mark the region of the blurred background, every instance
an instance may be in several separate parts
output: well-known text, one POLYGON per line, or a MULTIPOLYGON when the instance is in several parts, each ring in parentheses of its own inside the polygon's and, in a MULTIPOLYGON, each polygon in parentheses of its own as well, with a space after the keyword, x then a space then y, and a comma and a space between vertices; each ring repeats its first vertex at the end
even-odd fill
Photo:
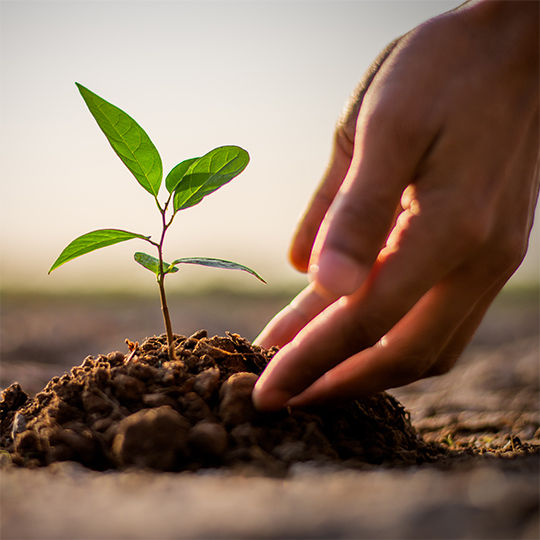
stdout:
MULTIPOLYGON (((235 260, 254 268, 268 280, 267 287, 243 273, 196 267, 186 268, 168 279, 174 328, 184 335, 205 326, 212 334, 234 329, 249 338, 305 284, 305 277, 291 269, 286 258, 290 237, 328 161, 334 124, 348 96, 372 60, 387 43, 428 18, 458 6, 460 0, 293 1, 289 0, 99 1, 3 0, 0 4, 0 103, 2 180, 0 184, 0 256, 2 383, 18 379, 36 389, 51 375, 80 362, 85 355, 125 348, 123 338, 138 339, 163 331, 155 282, 149 273, 131 260, 133 253, 144 246, 135 239, 76 259, 48 276, 47 270, 67 243, 79 235, 98 228, 120 228, 157 236, 160 223, 153 199, 138 184, 110 148, 75 87, 76 80, 127 112, 145 129, 161 153, 166 173, 179 162, 225 144, 239 145, 250 151, 251 163, 239 177, 200 204, 177 216, 166 246, 166 257, 209 256, 235 260)), ((498 311, 491 336, 538 333, 538 225, 525 262, 510 283, 513 309, 498 311)))
MULTIPOLYGON (((2 257, 1 268, 2 290, 62 291, 153 291, 155 284, 145 270, 132 262, 132 253, 145 246, 136 240, 87 255, 47 276, 47 270, 65 245, 80 234, 99 228, 120 228, 157 236, 160 218, 151 196, 141 188, 114 153, 85 106, 73 82, 78 81, 127 112, 143 126, 161 153, 165 174, 178 162, 224 144, 238 144, 249 151, 252 160, 245 172, 213 196, 178 216, 169 234, 166 250, 170 259, 186 256, 209 256, 233 259, 255 268, 269 281, 269 288, 300 288, 305 280, 287 265, 286 254, 290 237, 327 163, 334 123, 346 99, 375 56, 388 42, 430 17, 457 6, 460 0, 398 1, 205 0, 187 1, 1 1, 1 144, 2 180, 0 188, 2 257)), ((257 290, 263 286, 245 275, 202 268, 187 268, 167 281, 170 290, 220 284, 257 290)), ((533 248, 514 280, 536 282, 538 274, 538 248, 533 248)), ((537 231, 530 245, 539 244, 537 231)))

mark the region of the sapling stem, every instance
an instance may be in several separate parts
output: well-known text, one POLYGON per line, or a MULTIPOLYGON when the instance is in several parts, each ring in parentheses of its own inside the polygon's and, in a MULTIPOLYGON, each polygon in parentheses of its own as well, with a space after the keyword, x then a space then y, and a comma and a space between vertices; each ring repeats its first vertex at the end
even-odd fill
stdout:
POLYGON ((175 355, 173 339, 172 327, 166 297, 165 291, 164 284, 165 275, 161 274, 157 279, 158 284, 160 293, 161 308, 163 316, 166 331, 167 341, 167 346, 169 358, 171 361, 175 360, 175 355))

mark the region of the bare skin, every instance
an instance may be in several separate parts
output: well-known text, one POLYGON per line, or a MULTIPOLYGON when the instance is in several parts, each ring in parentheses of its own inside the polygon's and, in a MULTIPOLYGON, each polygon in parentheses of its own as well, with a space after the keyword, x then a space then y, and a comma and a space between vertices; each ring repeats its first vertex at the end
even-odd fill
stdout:
POLYGON ((520 264, 526 252, 539 188, 539 5, 536 1, 479 1, 421 24, 382 55, 380 67, 367 75, 337 127, 332 160, 295 234, 289 256, 295 268, 310 274, 311 284, 266 326, 256 342, 264 346, 282 346, 255 386, 253 398, 258 409, 271 410, 355 397, 406 384, 421 378, 444 373, 452 367, 471 338, 496 295, 520 264))

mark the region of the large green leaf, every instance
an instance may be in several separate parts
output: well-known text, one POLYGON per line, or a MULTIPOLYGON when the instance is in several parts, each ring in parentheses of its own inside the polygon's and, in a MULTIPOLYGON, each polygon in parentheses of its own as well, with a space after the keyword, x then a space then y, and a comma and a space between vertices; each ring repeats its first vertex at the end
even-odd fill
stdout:
POLYGON ((162 163, 161 158, 156 148, 146 133, 133 118, 117 107, 113 105, 78 83, 76 84, 89 109, 114 150, 143 188, 154 196, 158 195, 162 179, 162 163))
POLYGON ((147 240, 150 237, 118 229, 99 229, 85 234, 75 239, 65 248, 49 270, 49 274, 55 269, 65 263, 75 258, 95 250, 127 240, 138 238, 147 240))
POLYGON ((191 165, 200 158, 192 158, 184 161, 175 166, 168 174, 165 181, 167 190, 171 193, 175 190, 179 182, 180 182, 191 165))
MULTIPOLYGON (((159 260, 157 258, 142 252, 135 252, 134 257, 135 261, 155 274, 159 276, 159 260)), ((177 272, 179 270, 176 267, 167 263, 163 262, 163 266, 164 274, 177 272)))
POLYGON ((192 164, 176 186, 174 198, 174 210, 176 211, 196 205, 206 196, 219 188, 243 171, 249 162, 249 154, 242 148, 235 146, 224 146, 213 149, 192 164))
POLYGON ((194 264, 217 268, 239 270, 244 271, 254 276, 264 283, 266 283, 264 279, 253 270, 243 265, 230 261, 222 259, 201 257, 187 257, 174 260, 170 265, 185 264, 194 264))

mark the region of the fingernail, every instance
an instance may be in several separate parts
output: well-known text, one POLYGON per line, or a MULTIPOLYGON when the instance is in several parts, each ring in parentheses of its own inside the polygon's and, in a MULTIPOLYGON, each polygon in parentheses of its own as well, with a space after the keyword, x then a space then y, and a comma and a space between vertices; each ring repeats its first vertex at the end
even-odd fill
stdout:
POLYGON ((338 296, 345 296, 351 294, 357 290, 365 279, 367 273, 364 269, 357 261, 342 253, 332 250, 325 250, 320 255, 317 264, 311 265, 309 270, 310 278, 313 281, 324 289, 338 296))

